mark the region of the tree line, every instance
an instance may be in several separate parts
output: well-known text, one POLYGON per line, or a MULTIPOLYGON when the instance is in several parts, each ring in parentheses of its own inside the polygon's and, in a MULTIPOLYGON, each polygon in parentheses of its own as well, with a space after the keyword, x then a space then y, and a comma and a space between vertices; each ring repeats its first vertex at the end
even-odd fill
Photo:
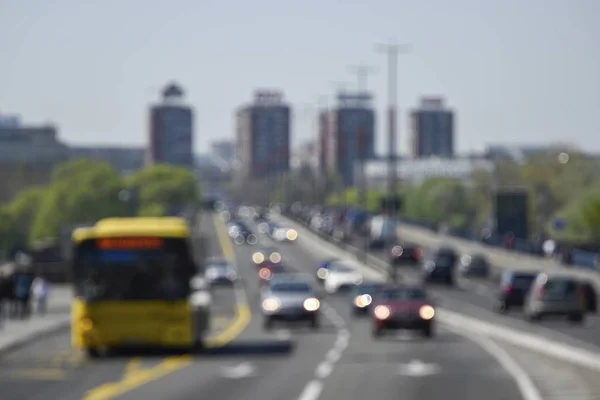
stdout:
POLYGON ((199 187, 192 172, 185 169, 167 165, 155 165, 141 170, 127 177, 122 177, 109 163, 82 159, 65 162, 54 169, 49 184, 42 187, 32 187, 22 191, 8 204, 0 205, 0 250, 5 258, 10 257, 15 251, 29 248, 39 242, 59 238, 63 228, 77 224, 92 223, 106 217, 132 216, 132 212, 140 216, 160 216, 168 214, 173 206, 185 206, 199 203, 201 196, 199 187))
MULTIPOLYGON (((496 191, 509 188, 521 188, 528 194, 528 216, 533 237, 548 237, 571 243, 600 243, 600 161, 577 152, 564 153, 550 152, 533 156, 522 162, 506 159, 498 161, 493 171, 481 169, 474 170, 467 182, 456 179, 440 178, 429 178, 419 184, 404 182, 399 185, 399 195, 403 204, 400 216, 404 219, 435 226, 444 225, 456 229, 476 231, 487 227, 494 214, 494 195, 496 191), (555 220, 563 220, 563 229, 555 229, 555 220)), ((275 196, 279 201, 302 201, 322 204, 321 197, 328 205, 340 205, 359 206, 359 193, 357 188, 339 189, 339 179, 318 177, 312 180, 299 173, 295 173, 285 178, 275 196)), ((372 212, 380 211, 380 200, 386 194, 381 190, 368 190, 366 194, 366 208, 372 212)))

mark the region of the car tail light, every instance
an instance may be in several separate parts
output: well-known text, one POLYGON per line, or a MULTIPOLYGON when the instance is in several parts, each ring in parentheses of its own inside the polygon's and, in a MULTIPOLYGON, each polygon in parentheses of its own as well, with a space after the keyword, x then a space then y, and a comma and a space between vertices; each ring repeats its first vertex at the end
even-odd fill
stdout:
POLYGON ((544 287, 545 286, 541 285, 536 289, 536 294, 535 292, 536 297, 538 300, 542 300, 544 297, 544 287))
POLYGON ((513 286, 509 284, 507 285, 505 285, 503 289, 503 293, 506 295, 510 295, 513 291, 513 286))
POLYGON ((421 255, 422 253, 420 248, 415 248, 412 255, 415 260, 419 260, 421 257, 421 255))
POLYGON ((260 278, 265 279, 269 279, 271 275, 271 271, 267 268, 262 268, 259 272, 259 274, 260 278))

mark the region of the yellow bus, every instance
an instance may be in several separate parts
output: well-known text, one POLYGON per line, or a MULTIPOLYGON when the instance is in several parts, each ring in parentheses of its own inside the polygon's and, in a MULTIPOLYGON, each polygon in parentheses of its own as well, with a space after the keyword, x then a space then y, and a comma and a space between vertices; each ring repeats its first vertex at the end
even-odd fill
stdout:
POLYGON ((72 272, 75 294, 72 306, 71 336, 73 347, 86 351, 89 356, 95 358, 113 349, 153 346, 177 349, 191 349, 200 344, 208 326, 210 300, 196 301, 189 283, 197 272, 188 226, 183 219, 172 217, 158 218, 109 218, 101 220, 92 227, 76 229, 72 235, 73 247, 72 272))

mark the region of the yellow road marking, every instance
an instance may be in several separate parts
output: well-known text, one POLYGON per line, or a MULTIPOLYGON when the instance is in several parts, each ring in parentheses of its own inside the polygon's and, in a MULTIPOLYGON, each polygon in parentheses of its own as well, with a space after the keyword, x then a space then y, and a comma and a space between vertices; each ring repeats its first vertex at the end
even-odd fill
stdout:
POLYGON ((11 371, 10 375, 14 377, 20 378, 24 378, 38 380, 66 380, 66 374, 64 370, 56 368, 50 368, 46 369, 40 368, 31 369, 15 370, 11 371))
POLYGON ((125 367, 125 371, 124 376, 125 378, 135 373, 140 370, 141 360, 137 357, 130 360, 125 367))
MULTIPOLYGON (((108 383, 88 391, 82 400, 110 400, 129 392, 145 384, 184 368, 188 366, 192 363, 192 357, 188 355, 184 356, 172 357, 167 358, 160 364, 154 367, 147 369, 134 369, 129 371, 120 382, 108 383)), ((231 324, 224 330, 215 336, 206 339, 204 345, 209 348, 222 347, 234 339, 244 330, 251 320, 251 314, 249 306, 238 299, 236 307, 236 315, 233 319, 231 324)), ((224 256, 231 261, 235 261, 235 254, 226 232, 223 222, 218 217, 214 217, 215 227, 217 231, 218 237, 224 256)), ((128 364, 131 365, 133 360, 128 364)))

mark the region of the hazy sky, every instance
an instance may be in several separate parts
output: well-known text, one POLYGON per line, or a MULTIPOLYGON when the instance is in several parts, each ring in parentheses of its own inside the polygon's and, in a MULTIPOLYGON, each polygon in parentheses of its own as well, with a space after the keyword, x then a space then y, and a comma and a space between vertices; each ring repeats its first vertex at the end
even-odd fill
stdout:
POLYGON ((60 128, 60 136, 68 142, 98 144, 145 144, 147 135, 147 105, 158 98, 158 89, 169 80, 178 80, 187 90, 188 100, 196 109, 196 150, 205 151, 213 139, 233 136, 233 108, 250 100, 255 87, 280 87, 295 108, 294 141, 304 140, 315 134, 310 123, 320 96, 332 94, 337 80, 355 84, 356 78, 348 72, 348 65, 365 62, 379 69, 369 82, 377 97, 379 150, 384 147, 386 128, 382 113, 386 97, 386 65, 384 57, 374 52, 374 44, 392 39, 411 44, 412 51, 399 59, 400 150, 406 151, 406 112, 424 94, 442 94, 457 112, 457 141, 459 150, 482 149, 486 143, 568 141, 589 149, 600 149, 600 0, 381 0, 359 1, 307 0, 300 2, 263 0, 213 1, 191 0, 151 1, 131 0, 0 0, 0 113, 19 113, 26 122, 54 121, 60 128))

